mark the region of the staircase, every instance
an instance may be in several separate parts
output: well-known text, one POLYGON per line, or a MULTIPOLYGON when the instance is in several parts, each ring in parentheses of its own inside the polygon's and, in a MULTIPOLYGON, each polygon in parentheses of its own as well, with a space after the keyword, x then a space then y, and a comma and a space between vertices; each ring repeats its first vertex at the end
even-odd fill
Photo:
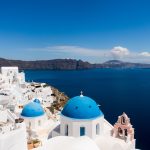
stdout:
POLYGON ((15 118, 16 120, 17 118, 18 117, 9 110, 7 110, 8 119, 12 121, 13 122, 15 122, 15 118))

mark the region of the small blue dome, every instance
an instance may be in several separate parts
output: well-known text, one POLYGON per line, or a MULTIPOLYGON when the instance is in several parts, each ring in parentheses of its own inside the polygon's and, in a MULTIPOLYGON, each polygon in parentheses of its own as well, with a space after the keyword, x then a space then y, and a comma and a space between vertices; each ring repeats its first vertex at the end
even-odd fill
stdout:
POLYGON ((32 102, 40 103, 40 100, 38 99, 34 99, 34 101, 32 102))
POLYGON ((99 108, 94 100, 86 96, 80 95, 82 96, 77 96, 70 99, 64 107, 64 108, 61 113, 63 115, 67 117, 73 118, 76 119, 89 119, 96 118, 102 116, 103 116, 103 114, 101 110, 99 108))
POLYGON ((43 108, 42 107, 40 103, 35 102, 31 102, 27 104, 26 104, 23 109, 21 115, 21 116, 28 117, 36 117, 44 115, 44 113, 45 113, 43 108))

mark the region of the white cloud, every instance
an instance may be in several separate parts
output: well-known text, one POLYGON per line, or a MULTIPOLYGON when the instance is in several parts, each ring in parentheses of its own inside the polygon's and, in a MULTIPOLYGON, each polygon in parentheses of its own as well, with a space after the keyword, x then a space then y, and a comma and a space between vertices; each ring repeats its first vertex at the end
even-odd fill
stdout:
POLYGON ((51 46, 43 48, 30 48, 29 50, 33 52, 35 51, 39 53, 43 52, 42 53, 43 56, 45 52, 46 57, 50 56, 49 57, 49 59, 62 58, 63 58, 80 59, 85 61, 89 61, 94 63, 97 62, 103 62, 107 60, 111 57, 109 50, 88 48, 77 46, 62 45, 58 46, 51 46))
POLYGON ((115 59, 122 58, 125 56, 129 55, 130 53, 130 51, 126 48, 119 46, 114 47, 111 51, 110 51, 112 55, 115 59))
POLYGON ((150 58, 149 60, 150 54, 150 52, 139 52, 131 51, 128 49, 124 47, 120 46, 116 46, 110 50, 111 49, 101 49, 87 48, 79 46, 65 45, 61 45, 57 46, 52 46, 41 48, 30 48, 29 50, 33 52, 34 54, 35 52, 39 54, 41 60, 42 55, 44 59, 51 59, 62 58, 81 59, 85 61, 89 61, 94 63, 97 62, 97 63, 102 62, 113 59, 121 59, 122 61, 137 62, 142 62, 146 63, 146 62, 150 63, 150 58))
POLYGON ((142 52, 138 55, 146 57, 150 57, 150 52, 142 52))
POLYGON ((105 56, 107 52, 105 50, 95 49, 86 48, 78 46, 50 46, 52 47, 47 47, 46 51, 48 51, 52 52, 52 51, 68 54, 73 54, 73 55, 75 54, 85 56, 105 56))

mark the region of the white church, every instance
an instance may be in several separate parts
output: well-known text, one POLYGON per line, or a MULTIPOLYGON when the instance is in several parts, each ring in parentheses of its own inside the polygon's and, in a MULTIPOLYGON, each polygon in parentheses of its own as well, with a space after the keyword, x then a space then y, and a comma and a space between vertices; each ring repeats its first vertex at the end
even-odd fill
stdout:
POLYGON ((86 96, 85 97, 82 93, 80 94, 82 95, 71 98, 64 107, 60 115, 60 125, 57 126, 52 132, 50 137, 53 137, 47 141, 47 148, 51 148, 51 146, 54 147, 53 142, 50 142, 52 140, 56 142, 54 142, 57 146, 59 150, 63 147, 65 147, 65 149, 70 149, 69 146, 72 148, 71 144, 75 142, 75 147, 77 146, 79 150, 87 149, 91 149, 90 145, 88 148, 86 145, 88 142, 92 144, 93 146, 92 150, 126 150, 135 150, 135 148, 134 129, 133 129, 129 119, 125 113, 124 112, 122 116, 119 116, 118 122, 113 126, 106 120, 105 120, 103 112, 101 111, 96 102, 92 99, 86 96), (86 144, 80 143, 80 140, 86 143, 86 144), (77 142, 78 143, 79 141, 79 145, 76 145, 77 142), (71 143, 69 142, 72 139, 71 143), (81 147, 79 146, 81 144, 81 147), (60 145, 58 144, 61 143, 60 145))

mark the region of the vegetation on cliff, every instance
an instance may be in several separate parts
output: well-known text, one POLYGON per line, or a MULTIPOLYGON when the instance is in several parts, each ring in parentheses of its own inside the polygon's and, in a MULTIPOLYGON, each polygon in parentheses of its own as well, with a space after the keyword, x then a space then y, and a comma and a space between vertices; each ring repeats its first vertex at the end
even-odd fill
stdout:
POLYGON ((57 89, 53 87, 52 88, 51 86, 53 95, 55 98, 55 100, 49 109, 50 109, 50 110, 53 114, 55 109, 56 110, 60 111, 64 106, 69 99, 69 98, 65 93, 61 92, 57 89))

